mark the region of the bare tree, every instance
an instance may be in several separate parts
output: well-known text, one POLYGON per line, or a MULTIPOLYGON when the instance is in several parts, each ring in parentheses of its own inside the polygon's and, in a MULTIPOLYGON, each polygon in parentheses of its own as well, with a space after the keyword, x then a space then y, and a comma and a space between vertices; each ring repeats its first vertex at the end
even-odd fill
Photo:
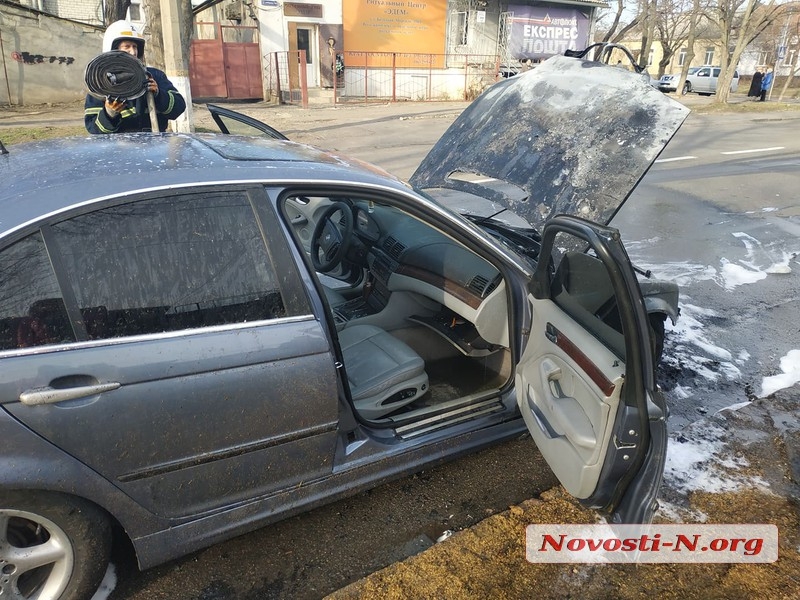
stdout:
POLYGON ((104 4, 104 24, 107 26, 116 21, 125 19, 127 15, 127 12, 130 6, 130 0, 106 0, 104 4))
POLYGON ((611 24, 603 36, 602 42, 609 42, 614 35, 618 28, 624 11, 626 7, 626 3, 625 0, 617 0, 617 6, 612 23, 611 24))
POLYGON ((794 51, 791 56, 793 56, 795 61, 795 66, 789 65, 789 73, 781 90, 778 100, 782 101, 788 90, 792 82, 794 77, 800 73, 800 46, 797 45, 800 41, 800 19, 797 18, 798 7, 795 6, 793 11, 794 17, 794 22, 791 31, 786 30, 789 35, 789 47, 793 47, 794 51))
POLYGON ((708 13, 719 29, 721 51, 720 74, 715 99, 716 103, 726 103, 730 94, 730 87, 736 67, 745 49, 773 22, 784 12, 785 6, 774 0, 761 4, 756 0, 718 0, 708 13))
MULTIPOLYGON (((637 10, 632 19, 628 24, 622 25, 622 19, 625 11, 630 9, 633 3, 632 0, 617 0, 616 8, 610 23, 604 32, 602 24, 597 30, 603 32, 601 42, 606 43, 620 43, 630 31, 638 26, 641 21, 641 14, 639 10, 641 7, 641 0, 636 0, 637 10)), ((598 21, 603 22, 607 21, 609 14, 601 12, 598 21)))
POLYGON ((683 92, 685 81, 691 64, 694 58, 694 48, 700 29, 700 20, 702 16, 701 9, 701 0, 692 0, 692 9, 689 16, 689 29, 686 41, 686 45, 687 51, 681 71, 679 79, 676 85, 676 91, 683 92))
POLYGON ((162 70, 165 69, 163 42, 163 37, 161 25, 161 15, 160 0, 142 0, 142 8, 144 12, 146 25, 145 32, 148 41, 147 46, 146 56, 148 64, 162 70))
POLYGON ((658 0, 642 0, 642 4, 640 12, 642 16, 641 24, 642 30, 642 39, 640 47, 640 54, 638 60, 641 65, 648 65, 650 53, 653 42, 658 19, 658 0))
POLYGON ((691 30, 691 20, 693 12, 693 5, 685 0, 662 0, 658 12, 655 33, 658 42, 662 50, 662 58, 659 60, 657 78, 662 77, 676 52, 685 45, 691 30))

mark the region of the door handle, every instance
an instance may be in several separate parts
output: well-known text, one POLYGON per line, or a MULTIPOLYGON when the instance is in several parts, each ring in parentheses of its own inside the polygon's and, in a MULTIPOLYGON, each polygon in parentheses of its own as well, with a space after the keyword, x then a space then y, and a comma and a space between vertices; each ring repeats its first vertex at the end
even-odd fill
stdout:
POLYGON ((86 397, 95 395, 120 388, 121 384, 117 382, 110 382, 110 383, 82 386, 70 387, 62 389, 50 387, 37 388, 25 391, 20 394, 19 399, 21 403, 31 406, 47 404, 52 404, 86 397))

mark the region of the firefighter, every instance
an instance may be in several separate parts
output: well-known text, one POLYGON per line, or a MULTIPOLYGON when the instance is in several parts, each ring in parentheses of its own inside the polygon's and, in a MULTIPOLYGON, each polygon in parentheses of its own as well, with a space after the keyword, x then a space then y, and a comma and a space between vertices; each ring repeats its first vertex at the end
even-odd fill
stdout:
MULTIPOLYGON (((86 96, 84 118, 87 131, 94 134, 152 131, 146 94, 132 100, 113 98, 98 99, 90 95, 86 96)), ((161 132, 166 131, 169 120, 174 120, 184 112, 186 105, 183 97, 162 71, 148 66, 148 92, 154 96, 158 125, 161 132)), ((129 22, 121 20, 110 25, 105 32, 103 40, 103 52, 117 50, 129 53, 144 63, 145 40, 141 33, 129 22)))

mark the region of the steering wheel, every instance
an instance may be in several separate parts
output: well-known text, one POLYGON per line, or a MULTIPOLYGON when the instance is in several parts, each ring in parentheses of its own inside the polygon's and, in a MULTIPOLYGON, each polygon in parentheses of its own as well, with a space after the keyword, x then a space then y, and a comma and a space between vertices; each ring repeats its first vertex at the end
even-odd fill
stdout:
POLYGON ((325 209, 315 226, 311 241, 311 259, 316 270, 323 273, 331 272, 344 259, 351 243, 354 227, 354 219, 350 207, 346 202, 335 202, 325 209), (342 231, 331 218, 338 210, 343 214, 342 231), (322 258, 319 257, 322 250, 322 258))

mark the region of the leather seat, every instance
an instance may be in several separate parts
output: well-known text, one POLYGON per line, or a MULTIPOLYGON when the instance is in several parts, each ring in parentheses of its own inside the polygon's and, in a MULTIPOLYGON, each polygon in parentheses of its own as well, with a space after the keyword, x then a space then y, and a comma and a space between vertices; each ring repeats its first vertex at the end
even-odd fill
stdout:
POLYGON ((428 390, 428 378, 422 358, 408 346, 382 329, 371 325, 355 325, 339 331, 339 339, 344 358, 345 366, 351 393, 355 407, 361 416, 368 419, 378 418, 414 401, 428 390))

